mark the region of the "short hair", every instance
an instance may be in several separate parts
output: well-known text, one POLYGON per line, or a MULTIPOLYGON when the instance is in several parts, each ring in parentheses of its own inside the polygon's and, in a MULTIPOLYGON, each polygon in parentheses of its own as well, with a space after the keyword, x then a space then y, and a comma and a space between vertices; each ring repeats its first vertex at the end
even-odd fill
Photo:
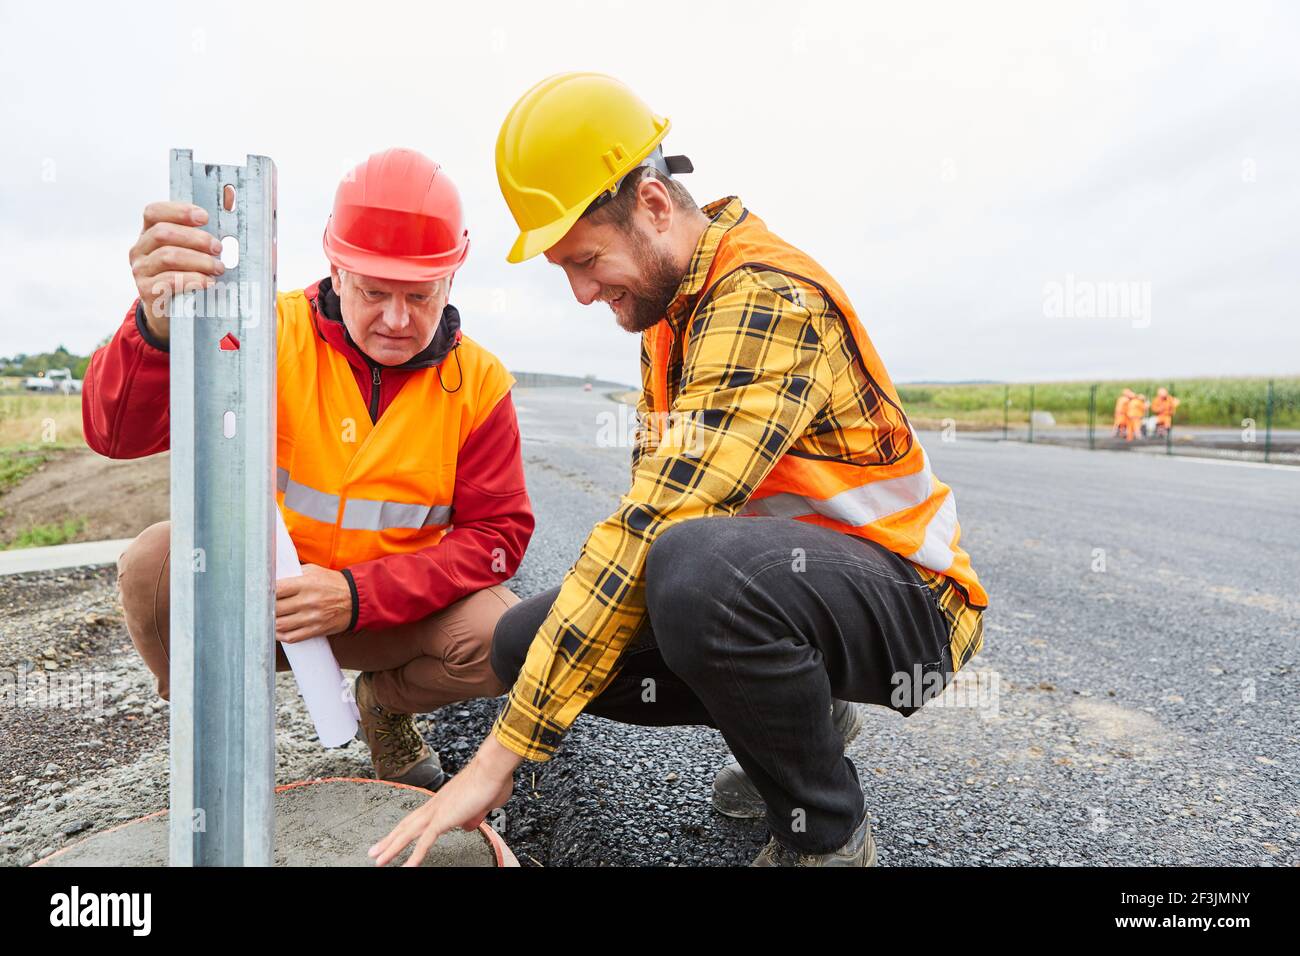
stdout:
POLYGON ((617 194, 606 203, 584 213, 582 217, 594 224, 601 225, 611 223, 626 231, 630 226, 632 214, 636 204, 637 191, 642 178, 647 175, 661 182, 666 188, 675 207, 680 210, 689 211, 698 209, 698 205, 680 181, 649 166, 640 166, 633 169, 620 183, 617 194))

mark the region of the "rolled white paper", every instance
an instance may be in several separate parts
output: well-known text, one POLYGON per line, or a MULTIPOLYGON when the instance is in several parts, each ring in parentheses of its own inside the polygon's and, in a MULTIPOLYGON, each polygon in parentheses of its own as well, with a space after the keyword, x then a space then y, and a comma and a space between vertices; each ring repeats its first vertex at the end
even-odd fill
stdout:
MULTIPOLYGON (((359 713, 348 682, 344 677, 327 637, 321 636, 282 645, 303 698, 320 740, 325 747, 339 747, 354 738, 359 721, 359 713)), ((301 563, 278 506, 275 510, 277 527, 276 550, 276 580, 301 576, 301 563)))

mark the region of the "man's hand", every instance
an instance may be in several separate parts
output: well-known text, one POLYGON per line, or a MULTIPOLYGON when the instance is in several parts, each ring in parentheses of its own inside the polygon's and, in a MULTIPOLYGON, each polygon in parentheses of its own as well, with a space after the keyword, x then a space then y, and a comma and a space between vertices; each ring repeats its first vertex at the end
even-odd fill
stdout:
POLYGON ((350 622, 352 613, 352 596, 346 577, 340 572, 308 564, 302 566, 302 576, 278 580, 276 586, 276 639, 285 643, 292 643, 314 637, 331 635, 344 631, 350 622))
POLYGON ((167 307, 173 295, 210 287, 226 269, 220 260, 221 245, 218 239, 198 228, 209 220, 207 212, 200 207, 180 202, 154 202, 144 209, 142 232, 130 251, 130 262, 149 330, 158 339, 169 342, 169 322, 167 307))
POLYGON ((503 746, 489 733, 470 763, 449 781, 423 806, 407 815, 388 835, 368 849, 377 866, 385 866, 415 839, 415 848, 402 866, 417 867, 438 838, 448 830, 457 827, 467 831, 479 827, 489 811, 507 804, 513 789, 513 772, 524 759, 503 746))

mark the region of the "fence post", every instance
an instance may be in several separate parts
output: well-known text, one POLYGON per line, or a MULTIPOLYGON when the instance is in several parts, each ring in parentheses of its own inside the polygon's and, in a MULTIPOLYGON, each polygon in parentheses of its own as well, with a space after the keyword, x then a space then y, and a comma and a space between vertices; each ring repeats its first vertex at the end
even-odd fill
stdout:
POLYGON ((1264 460, 1267 464, 1269 460, 1271 448, 1271 427, 1273 415, 1274 401, 1274 380, 1270 379, 1268 383, 1266 411, 1266 432, 1264 454, 1264 460))
POLYGON ((1003 438, 1004 441, 1008 439, 1008 427, 1009 405, 1009 383, 1004 390, 1004 415, 1003 438))
POLYGON ((1095 423, 1097 384, 1093 384, 1090 388, 1088 416, 1088 441, 1090 450, 1095 449, 1095 423))
POLYGON ((1034 385, 1030 384, 1029 403, 1028 432, 1028 442, 1033 443, 1033 425, 1034 403, 1034 385))
MULTIPOLYGON (((1172 455, 1172 433, 1174 416, 1177 412, 1171 408, 1170 415, 1170 422, 1166 432, 1166 455, 1172 455)), ((1168 388, 1168 392, 1172 406, 1174 395, 1174 383, 1171 382, 1168 388)))

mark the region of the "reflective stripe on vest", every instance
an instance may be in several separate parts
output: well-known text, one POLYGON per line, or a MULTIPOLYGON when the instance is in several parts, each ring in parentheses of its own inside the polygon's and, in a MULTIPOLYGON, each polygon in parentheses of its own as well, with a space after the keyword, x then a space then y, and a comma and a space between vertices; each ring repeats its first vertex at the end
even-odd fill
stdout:
POLYGON ((452 506, 439 504, 426 505, 353 498, 345 502, 341 525, 343 529, 364 530, 381 530, 397 528, 415 529, 448 523, 452 506))
MULTIPOLYGON (((922 449, 924 468, 917 474, 881 480, 847 489, 827 499, 789 493, 779 493, 760 499, 751 499, 742 515, 795 518, 818 514, 854 528, 864 527, 889 516, 924 503, 933 491, 933 480, 927 453, 922 449)), ((923 566, 942 573, 950 568, 956 557, 949 544, 956 529, 956 510, 954 497, 949 490, 939 509, 927 524, 921 549, 904 556, 923 566)))
POLYGON ((932 488, 932 477, 927 456, 925 456, 923 470, 915 474, 877 481, 846 489, 827 499, 821 499, 789 493, 778 493, 762 499, 750 499, 748 513, 779 517, 797 517, 816 513, 855 527, 873 523, 884 517, 923 503, 930 495, 932 488))
MULTIPOLYGON (((448 504, 433 504, 429 505, 357 498, 349 498, 344 503, 340 528, 352 530, 418 529, 431 526, 449 524, 452 507, 448 504)), ((284 492, 284 507, 323 523, 332 524, 338 519, 339 496, 317 490, 292 479, 286 469, 277 467, 277 489, 284 492)))

